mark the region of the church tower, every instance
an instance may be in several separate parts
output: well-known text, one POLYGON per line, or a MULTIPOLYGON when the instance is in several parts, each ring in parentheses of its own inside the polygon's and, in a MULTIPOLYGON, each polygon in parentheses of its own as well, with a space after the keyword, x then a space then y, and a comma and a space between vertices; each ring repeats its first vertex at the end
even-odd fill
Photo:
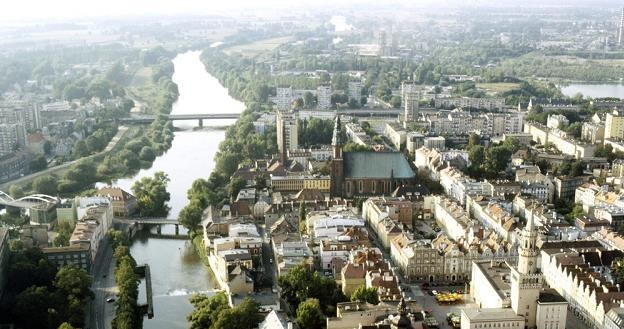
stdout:
POLYGON ((531 329, 536 327, 537 303, 540 292, 543 286, 543 276, 539 271, 537 267, 538 252, 537 245, 538 231, 532 216, 528 219, 527 224, 521 233, 520 238, 519 255, 517 267, 511 267, 511 300, 512 308, 516 314, 525 317, 525 328, 531 329))
POLYGON ((344 164, 342 154, 342 147, 341 128, 340 117, 338 114, 335 119, 335 122, 332 140, 332 155, 330 177, 330 197, 342 197, 344 176, 344 164))

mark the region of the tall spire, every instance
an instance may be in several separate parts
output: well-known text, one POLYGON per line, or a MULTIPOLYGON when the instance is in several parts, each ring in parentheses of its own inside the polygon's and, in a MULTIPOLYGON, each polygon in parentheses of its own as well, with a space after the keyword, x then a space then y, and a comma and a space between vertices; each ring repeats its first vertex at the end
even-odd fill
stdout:
POLYGON ((334 128, 332 140, 332 145, 337 146, 338 146, 342 145, 341 134, 341 128, 340 115, 336 115, 334 128))

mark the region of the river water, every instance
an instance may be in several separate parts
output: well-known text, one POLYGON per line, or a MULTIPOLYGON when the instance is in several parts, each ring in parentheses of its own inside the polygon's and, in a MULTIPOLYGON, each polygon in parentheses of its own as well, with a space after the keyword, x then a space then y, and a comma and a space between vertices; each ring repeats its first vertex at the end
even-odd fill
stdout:
POLYGON ((561 90, 563 94, 567 96, 574 97, 577 93, 581 93, 585 97, 601 98, 606 97, 611 97, 624 98, 624 84, 609 84, 605 83, 601 84, 577 83, 572 83, 572 84, 561 86, 561 90))
MULTIPOLYGON (((213 292, 215 285, 210 270, 201 262, 189 240, 159 239, 140 234, 133 240, 130 250, 137 263, 149 263, 151 270, 154 298, 155 317, 150 320, 144 319, 144 329, 164 329, 189 328, 185 317, 192 309, 188 299, 193 292, 213 292)), ((133 177, 115 181, 114 185, 130 191, 132 183, 141 177, 150 176, 157 171, 163 171, 169 175, 170 181, 167 188, 171 196, 169 218, 175 218, 187 202, 187 191, 195 179, 208 177, 214 166, 214 156, 225 135, 224 129, 211 128, 231 124, 234 120, 204 120, 204 128, 197 131, 198 121, 178 121, 173 124, 181 131, 176 131, 172 146, 168 151, 156 159, 151 168, 142 170, 133 177)), ((216 79, 207 73, 199 58, 200 52, 194 51, 180 54, 173 60, 175 71, 172 79, 179 87, 179 98, 173 105, 172 114, 227 113, 238 113, 244 111, 244 104, 235 100, 228 95, 228 91, 216 79)), ((142 284, 139 300, 145 300, 144 290, 142 284)), ((163 232, 173 232, 173 227, 164 227, 163 232)))

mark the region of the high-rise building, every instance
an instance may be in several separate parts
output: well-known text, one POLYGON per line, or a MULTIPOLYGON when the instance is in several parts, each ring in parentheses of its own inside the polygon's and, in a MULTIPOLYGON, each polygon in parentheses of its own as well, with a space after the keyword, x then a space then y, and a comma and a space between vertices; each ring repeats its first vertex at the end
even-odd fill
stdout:
POLYGON ((26 133, 24 125, 20 123, 16 123, 14 124, 0 124, 0 156, 4 156, 13 152, 19 147, 25 145, 25 139, 26 133))
POLYGON ((277 111, 277 138, 278 148, 280 155, 280 161, 285 162, 288 151, 293 151, 298 149, 298 137, 297 116, 295 112, 291 111, 277 111))
POLYGON ((277 109, 280 111, 287 111, 291 109, 292 102, 294 101, 293 90, 291 86, 287 87, 277 87, 276 90, 276 101, 277 109))
POLYGON ((331 108, 331 87, 328 85, 319 85, 317 88, 317 108, 320 110, 327 110, 331 108))
POLYGON ((362 92, 362 82, 360 81, 349 81, 348 86, 348 93, 349 99, 354 99, 359 105, 360 101, 362 92))
POLYGON ((624 138, 624 113, 615 109, 614 111, 606 115, 605 126, 604 138, 608 139, 611 138, 624 138))
POLYGON ((619 25, 618 28, 618 46, 621 48, 624 42, 624 8, 622 8, 619 25))
POLYGON ((410 82, 403 82, 401 86, 401 98, 403 103, 404 117, 404 122, 411 122, 416 118, 419 107, 420 94, 418 90, 416 85, 410 82))

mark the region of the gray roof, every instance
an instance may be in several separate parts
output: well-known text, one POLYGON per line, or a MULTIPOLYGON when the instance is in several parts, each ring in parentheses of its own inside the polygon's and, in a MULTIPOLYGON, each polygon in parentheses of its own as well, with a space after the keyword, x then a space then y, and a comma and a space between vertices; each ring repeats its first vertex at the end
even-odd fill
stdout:
POLYGON ((414 178, 415 174, 405 157, 402 153, 396 152, 348 152, 343 155, 345 172, 345 178, 372 178, 387 179, 393 177, 397 179, 405 179, 414 178))

